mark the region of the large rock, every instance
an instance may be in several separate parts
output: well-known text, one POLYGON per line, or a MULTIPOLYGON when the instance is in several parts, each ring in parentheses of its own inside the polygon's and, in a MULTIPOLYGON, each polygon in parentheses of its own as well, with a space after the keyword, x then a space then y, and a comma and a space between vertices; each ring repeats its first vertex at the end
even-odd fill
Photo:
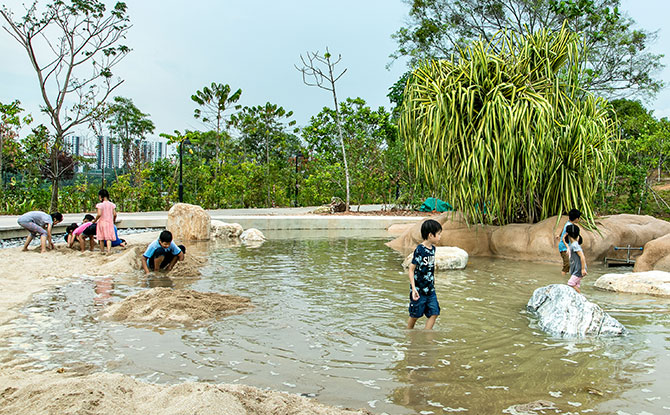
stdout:
POLYGON ((215 239, 224 238, 232 239, 240 237, 243 231, 243 227, 236 223, 228 223, 218 220, 211 220, 211 239, 215 239))
MULTIPOLYGON (((435 267, 436 271, 441 270, 454 270, 463 269, 466 267, 468 260, 468 253, 462 249, 456 247, 436 246, 435 259, 435 267)), ((408 268, 411 262, 414 253, 410 253, 406 258, 402 264, 404 268, 408 268)))
MULTIPOLYGON (((560 220, 555 216, 535 224, 512 224, 504 226, 474 225, 468 226, 461 214, 457 212, 447 212, 433 218, 442 224, 443 230, 440 242, 441 246, 455 246, 465 250, 472 256, 490 256, 520 260, 560 262, 555 235, 560 232, 567 219, 564 215, 560 220)), ((587 231, 582 225, 583 248, 588 261, 600 260, 613 251, 613 246, 641 246, 650 241, 670 233, 670 223, 650 216, 628 215, 615 215, 597 220, 598 229, 593 232, 587 231)), ((397 238, 386 244, 405 255, 411 252, 417 244, 422 242, 420 232, 421 222, 414 225, 397 238)))
POLYGON ((657 296, 670 297, 670 273, 662 271, 648 271, 646 272, 639 272, 615 274, 615 273, 606 274, 597 279, 595 285, 598 288, 610 291, 640 294, 644 294, 657 296))
POLYGON ((538 318, 538 325, 544 331, 554 336, 567 337, 602 336, 615 336, 624 334, 626 330, 622 324, 605 312, 597 305, 589 301, 582 295, 569 286, 560 284, 552 284, 535 290, 527 305, 527 310, 538 318))
POLYGON ((670 271, 670 233, 645 243, 642 255, 637 258, 634 268, 634 272, 639 272, 655 270, 670 271))
POLYGON ((439 245, 446 246, 458 247, 464 250, 471 256, 490 256, 491 252, 489 247, 490 243, 491 232, 495 227, 480 225, 468 225, 459 212, 446 212, 438 216, 428 217, 421 221, 415 223, 403 232, 400 236, 385 244, 404 255, 412 253, 417 245, 423 241, 420 230, 424 220, 431 219, 438 221, 442 226, 443 230, 439 245))
POLYGON ((183 203, 176 203, 168 212, 167 228, 173 235, 173 239, 178 242, 186 241, 205 240, 210 240, 211 224, 211 219, 208 213, 200 206, 183 203))

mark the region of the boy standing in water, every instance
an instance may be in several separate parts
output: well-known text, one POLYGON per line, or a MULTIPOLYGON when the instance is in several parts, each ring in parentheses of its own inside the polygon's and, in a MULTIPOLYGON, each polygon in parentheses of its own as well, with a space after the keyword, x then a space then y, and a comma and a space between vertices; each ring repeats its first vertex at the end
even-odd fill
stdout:
POLYGON ((566 275, 570 270, 570 264, 568 250, 567 245, 563 242, 566 235, 566 228, 571 225, 575 224, 579 221, 581 216, 581 212, 577 209, 573 209, 568 212, 568 220, 564 226, 561 233, 555 237, 559 240, 558 249, 562 259, 562 275, 566 275))
POLYGON ((425 329, 432 329, 440 312, 439 304, 435 293, 434 282, 435 244, 439 242, 442 230, 440 223, 431 219, 424 221, 421 227, 422 243, 418 245, 414 252, 412 261, 409 266, 410 296, 408 328, 413 329, 417 320, 424 315, 428 318, 425 325, 425 329))

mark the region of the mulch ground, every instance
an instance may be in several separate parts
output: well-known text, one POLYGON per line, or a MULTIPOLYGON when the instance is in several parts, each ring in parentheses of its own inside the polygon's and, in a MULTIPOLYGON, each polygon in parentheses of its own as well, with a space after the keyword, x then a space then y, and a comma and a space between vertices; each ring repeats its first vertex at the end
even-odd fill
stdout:
POLYGON ((406 210, 394 209, 358 212, 355 208, 348 212, 327 213, 323 213, 319 215, 342 216, 414 216, 425 217, 432 216, 440 214, 440 212, 426 212, 410 210, 406 210))

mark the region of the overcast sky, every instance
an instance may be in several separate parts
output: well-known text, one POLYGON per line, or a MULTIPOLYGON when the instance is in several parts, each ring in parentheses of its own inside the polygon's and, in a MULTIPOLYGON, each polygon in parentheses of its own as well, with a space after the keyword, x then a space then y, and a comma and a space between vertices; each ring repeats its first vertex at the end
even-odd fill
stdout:
MULTIPOLYGON (((127 0, 132 25, 125 43, 134 50, 113 71, 125 81, 115 94, 131 98, 143 112, 149 113, 156 126, 156 134, 178 130, 204 128, 193 116, 195 105, 189 97, 197 90, 213 82, 226 83, 243 90, 241 104, 252 106, 271 102, 293 111, 299 125, 304 125, 324 106, 332 106, 332 98, 327 91, 304 85, 300 74, 294 67, 306 51, 323 51, 327 45, 333 55, 342 54, 341 69, 349 69, 337 85, 339 98, 361 96, 372 107, 384 106, 389 108, 388 89, 406 70, 405 62, 395 62, 388 71, 389 56, 396 48, 391 36, 404 22, 409 7, 400 0, 341 0, 335 1, 301 0, 267 1, 255 0, 235 1, 127 0)), ((36 78, 25 52, 4 30, 0 36, 0 103, 19 99, 26 110, 38 117, 41 101, 36 78)), ((658 40, 651 51, 667 54, 662 60, 668 67, 670 51, 670 24, 667 18, 670 8, 666 0, 622 0, 622 8, 645 30, 659 30, 658 40)), ((665 88, 648 106, 654 109, 656 116, 670 116, 670 90, 665 88)), ((22 11, 21 0, 0 0, 12 10, 22 11)), ((670 68, 661 73, 661 79, 670 80, 670 68)))

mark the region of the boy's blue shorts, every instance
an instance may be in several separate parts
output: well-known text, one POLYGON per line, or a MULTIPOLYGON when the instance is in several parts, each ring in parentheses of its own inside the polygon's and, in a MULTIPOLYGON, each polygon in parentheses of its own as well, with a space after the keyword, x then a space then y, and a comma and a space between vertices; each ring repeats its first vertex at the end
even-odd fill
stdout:
POLYGON ((440 307, 437 298, 436 293, 434 292, 426 296, 420 295, 419 300, 413 301, 411 297, 411 291, 410 296, 409 313, 410 317, 415 318, 419 318, 423 316, 429 317, 440 314, 440 307))

